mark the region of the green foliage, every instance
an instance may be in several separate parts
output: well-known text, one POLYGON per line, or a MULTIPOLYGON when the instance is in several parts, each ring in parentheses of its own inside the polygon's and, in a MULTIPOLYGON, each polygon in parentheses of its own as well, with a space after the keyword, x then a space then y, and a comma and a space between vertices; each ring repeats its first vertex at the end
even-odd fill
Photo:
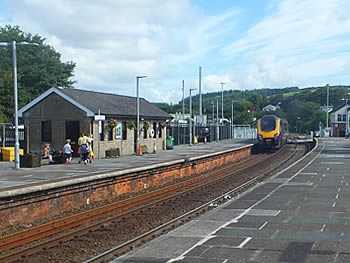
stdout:
MULTIPOLYGON (((326 119, 326 112, 321 108, 327 104, 327 90, 324 85, 323 87, 314 87, 302 89, 295 87, 291 87, 280 89, 263 89, 240 91, 234 90, 224 91, 224 117, 230 119, 232 114, 232 101, 234 101, 234 124, 250 124, 254 126, 253 118, 259 118, 266 114, 274 114, 289 121, 290 132, 296 131, 306 133, 318 129, 320 121, 325 127, 326 119), (269 104, 278 106, 276 112, 265 112, 261 110, 269 104), (253 113, 247 114, 247 109, 252 106, 254 107, 253 113)), ((350 98, 350 86, 333 86, 329 88, 329 103, 335 110, 345 104, 343 98, 350 98)), ((216 119, 216 110, 217 96, 219 96, 219 117, 221 114, 221 91, 212 93, 202 94, 203 110, 203 114, 208 115, 208 120, 212 120, 212 110, 214 104, 214 114, 216 119)), ((156 105, 169 113, 182 112, 182 100, 177 104, 173 105, 163 104, 156 105)), ((199 95, 192 96, 193 110, 194 114, 198 114, 199 100, 199 95)), ((185 98, 185 103, 188 112, 189 98, 185 98)))
POLYGON ((45 39, 37 35, 32 35, 29 33, 25 33, 17 26, 6 25, 0 28, 0 42, 6 42, 10 45, 0 47, 0 92, 1 98, 5 98, 0 101, 0 122, 3 115, 3 121, 12 119, 14 106, 13 92, 14 88, 13 74, 12 41, 20 42, 37 43, 39 46, 23 45, 16 45, 17 66, 18 104, 20 108, 44 92, 52 87, 73 87, 74 82, 70 79, 73 75, 73 71, 75 67, 75 63, 71 62, 61 63, 61 55, 50 46, 44 43, 45 39))
POLYGON ((135 123, 133 122, 135 121, 129 120, 127 123, 127 128, 131 130, 136 130, 136 128, 137 128, 135 123))

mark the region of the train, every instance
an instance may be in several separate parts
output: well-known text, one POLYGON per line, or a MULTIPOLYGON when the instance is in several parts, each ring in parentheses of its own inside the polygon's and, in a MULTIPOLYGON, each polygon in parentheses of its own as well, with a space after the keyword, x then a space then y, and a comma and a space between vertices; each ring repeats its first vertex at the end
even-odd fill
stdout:
POLYGON ((275 150, 281 148, 284 143, 286 142, 286 138, 288 134, 288 122, 285 120, 278 117, 274 115, 264 115, 257 121, 258 146, 264 149, 268 149, 275 150))

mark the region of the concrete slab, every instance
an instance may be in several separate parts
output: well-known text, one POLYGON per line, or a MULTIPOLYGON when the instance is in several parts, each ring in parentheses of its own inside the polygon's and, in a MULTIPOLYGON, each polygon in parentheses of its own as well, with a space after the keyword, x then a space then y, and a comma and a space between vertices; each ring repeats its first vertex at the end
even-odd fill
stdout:
POLYGON ((180 243, 188 243, 183 248, 182 254, 176 251, 177 256, 163 254, 163 262, 179 262, 183 263, 192 262, 226 263, 231 262, 322 262, 350 262, 350 193, 349 189, 350 171, 350 140, 342 138, 321 138, 320 153, 306 160, 303 164, 281 174, 232 200, 201 216, 197 219, 170 232, 166 235, 127 254, 113 261, 122 263, 143 259, 145 263, 150 259, 144 254, 135 251, 152 251, 154 245, 161 241, 163 245, 174 243, 174 233, 181 233, 176 241, 180 243))

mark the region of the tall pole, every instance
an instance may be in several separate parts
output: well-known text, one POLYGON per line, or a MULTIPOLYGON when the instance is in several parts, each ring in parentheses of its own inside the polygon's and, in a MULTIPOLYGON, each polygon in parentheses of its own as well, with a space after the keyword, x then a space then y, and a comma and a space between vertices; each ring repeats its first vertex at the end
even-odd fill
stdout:
POLYGON ((200 65, 199 70, 199 115, 202 116, 202 98, 201 85, 202 69, 200 65))
MULTIPOLYGON (((15 169, 20 169, 20 165, 19 146, 19 134, 18 127, 19 123, 18 118, 18 97, 17 76, 17 65, 16 50, 16 46, 19 45, 30 45, 37 46, 40 44, 34 43, 22 42, 16 43, 16 41, 12 41, 11 43, 12 47, 13 65, 14 83, 14 105, 15 125, 15 145, 14 149, 15 159, 15 169)), ((4 42, 0 42, 0 46, 8 46, 11 44, 4 42)))
POLYGON ((234 130, 233 131, 234 116, 234 106, 233 108, 234 104, 235 101, 232 101, 231 116, 231 139, 233 139, 233 132, 234 130))
POLYGON ((345 106, 346 114, 346 126, 345 124, 346 128, 345 135, 347 138, 349 134, 348 131, 349 116, 348 115, 348 100, 346 97, 346 108, 345 106))
POLYGON ((328 118, 329 104, 329 84, 325 85, 327 86, 327 103, 326 118, 326 130, 328 133, 328 118))
POLYGON ((189 137, 190 135, 189 145, 192 146, 192 91, 197 89, 191 89, 189 90, 190 92, 190 118, 189 123, 190 121, 189 130, 189 137))
POLYGON ((18 124, 18 97, 17 78, 17 67, 16 48, 16 41, 12 41, 13 64, 14 84, 14 93, 15 121, 15 169, 19 169, 20 167, 19 147, 19 143, 18 124))
POLYGON ((216 107, 217 112, 216 113, 217 117, 216 115, 217 118, 216 119, 216 140, 218 143, 219 139, 219 125, 218 110, 218 100, 219 96, 216 96, 217 100, 216 107))
POLYGON ((214 102, 211 102, 212 108, 212 122, 214 122, 214 102))
POLYGON ((139 89, 139 81, 141 78, 145 78, 147 76, 136 76, 136 83, 137 101, 137 155, 141 155, 139 151, 140 147, 140 106, 139 89))
POLYGON ((221 85, 222 90, 221 99, 221 118, 223 119, 224 118, 223 109, 223 85, 227 83, 222 82, 220 83, 221 85))
POLYGON ((183 91, 182 98, 182 113, 183 117, 182 115, 182 120, 186 119, 185 118, 185 104, 184 99, 185 95, 184 95, 185 93, 184 80, 182 80, 182 93, 183 91))

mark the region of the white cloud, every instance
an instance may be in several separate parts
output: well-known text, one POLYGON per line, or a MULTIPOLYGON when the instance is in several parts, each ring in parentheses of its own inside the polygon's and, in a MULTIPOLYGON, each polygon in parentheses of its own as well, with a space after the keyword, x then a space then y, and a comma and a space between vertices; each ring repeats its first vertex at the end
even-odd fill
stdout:
POLYGON ((347 72, 350 59, 349 48, 350 19, 348 15, 350 10, 350 2, 346 0, 279 0, 265 0, 265 10, 254 10, 254 6, 246 5, 250 8, 242 11, 243 6, 230 6, 216 14, 206 15, 205 8, 209 8, 216 3, 209 1, 205 4, 195 5, 196 0, 184 0, 174 1, 152 0, 145 1, 137 0, 106 0, 102 1, 68 0, 7 0, 6 9, 10 14, 0 12, 0 25, 8 23, 19 25, 23 31, 42 36, 61 54, 63 61, 72 61, 77 63, 74 79, 78 81, 77 88, 103 91, 135 96, 135 75, 148 75, 147 79, 142 80, 142 96, 151 101, 176 103, 182 99, 181 82, 185 79, 186 97, 190 88, 198 88, 198 66, 203 67, 202 84, 203 93, 221 90, 220 82, 225 82, 224 89, 250 89, 270 87, 301 86, 306 83, 331 83, 330 79, 350 82, 347 72), (242 18, 248 20, 249 15, 262 14, 261 19, 246 23, 243 31, 242 18))
POLYGON ((318 1, 308 0, 302 1, 292 0, 278 1, 276 8, 270 9, 270 13, 262 20, 250 28, 243 37, 222 49, 222 55, 229 60, 240 60, 248 71, 244 73, 248 76, 246 80, 241 82, 243 86, 252 84, 257 86, 249 86, 245 88, 276 87, 284 87, 293 84, 301 84, 311 80, 319 82, 320 78, 326 80, 328 75, 345 72, 345 61, 350 59, 349 54, 346 50, 349 45, 350 19, 346 16, 344 11, 339 12, 339 10, 349 10, 350 3, 346 1, 318 1))

